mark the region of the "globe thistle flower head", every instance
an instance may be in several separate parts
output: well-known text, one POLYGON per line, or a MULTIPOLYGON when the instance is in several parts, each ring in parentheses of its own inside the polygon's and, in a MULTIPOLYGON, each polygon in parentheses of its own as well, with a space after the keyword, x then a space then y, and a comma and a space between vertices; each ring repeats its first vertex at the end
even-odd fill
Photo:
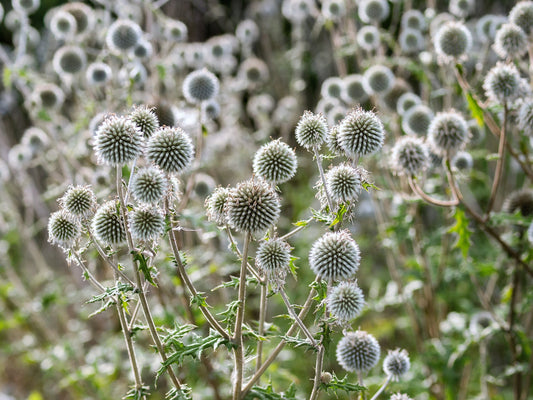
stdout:
POLYGON ((451 0, 449 4, 449 9, 450 13, 459 18, 464 19, 470 15, 474 9, 475 5, 475 0, 451 0))
POLYGON ((334 154, 339 156, 343 156, 347 154, 346 153, 344 149, 340 146, 338 139, 338 133, 339 125, 334 125, 330 130, 327 137, 327 145, 330 151, 334 154))
MULTIPOLYGON (((476 145, 479 144, 484 140, 485 136, 485 130, 481 128, 476 120, 471 120, 467 122, 467 123, 470 136, 470 141, 468 142, 472 145, 476 145)), ((520 121, 519 123, 519 128, 520 126, 520 121)))
POLYGON ((416 54, 424 49, 424 38, 422 34, 419 30, 411 29, 404 29, 399 36, 399 41, 400 47, 403 53, 408 54, 416 54))
POLYGON ((512 64, 498 62, 487 74, 483 83, 483 87, 489 100, 499 104, 507 104, 514 101, 521 93, 521 78, 518 69, 512 64))
POLYGON ((173 42, 186 42, 188 37, 188 29, 186 25, 182 21, 171 19, 165 19, 163 29, 164 37, 167 38, 173 42))
POLYGON ((358 245, 352 238, 348 231, 344 230, 343 231, 329 232, 325 234, 314 243, 309 254, 309 263, 312 270, 317 276, 325 280, 340 280, 352 278, 359 268, 360 260, 360 251, 358 245))
POLYGON ((390 400, 414 400, 406 394, 398 393, 396 393, 391 395, 390 400))
POLYGON ((63 248, 69 248, 75 244, 81 233, 81 227, 79 221, 73 216, 65 210, 61 210, 51 214, 48 223, 48 228, 49 242, 58 245, 63 248))
POLYGON ((14 171, 18 169, 24 169, 28 167, 33 155, 30 147, 22 143, 14 145, 9 151, 8 156, 8 163, 12 170, 14 171))
POLYGON ((526 98, 521 104, 519 109, 518 118, 518 127, 526 133, 530 135, 533 131, 533 98, 526 98))
POLYGON ((438 57, 444 61, 459 60, 469 53, 472 43, 472 37, 470 32, 466 26, 460 22, 450 21, 443 24, 434 36, 434 44, 438 57))
POLYGON ((105 112, 101 112, 92 117, 89 123, 89 132, 93 135, 91 136, 96 137, 97 132, 100 127, 105 120, 112 116, 113 115, 105 112))
POLYGON ((207 197, 205 201, 206 214, 209 221, 215 222, 217 224, 222 226, 227 223, 226 214, 226 205, 228 198, 230 194, 230 190, 226 188, 222 187, 217 187, 210 196, 207 197))
POLYGON ((112 71, 110 67, 106 64, 102 62, 96 62, 89 65, 86 72, 86 79, 90 86, 96 86, 103 85, 111 79, 112 75, 112 71))
POLYGON ((96 208, 96 198, 94 193, 90 186, 83 186, 80 185, 76 186, 70 186, 59 202, 62 208, 68 212, 68 213, 77 218, 84 219, 92 215, 96 208))
POLYGON ((246 86, 253 89, 267 82, 269 77, 269 71, 267 66, 265 62, 260 59, 255 57, 251 57, 243 61, 239 67, 237 75, 246 86))
POLYGON ((95 20, 94 13, 91 7, 81 2, 70 2, 64 4, 61 9, 71 14, 75 18, 76 22, 76 34, 81 35, 91 32, 93 28, 95 20))
POLYGON ((57 85, 49 83, 43 83, 36 86, 32 94, 32 98, 34 98, 38 105, 43 108, 49 110, 57 109, 61 107, 64 101, 64 93, 57 85))
POLYGON ((134 198, 141 203, 150 204, 157 203, 163 199, 168 190, 168 182, 163 172, 158 167, 147 167, 137 171, 134 175, 131 185, 131 191, 134 198))
POLYGON ((133 160, 139 156, 142 150, 142 136, 139 130, 132 121, 124 117, 114 116, 110 116, 100 125, 96 133, 95 142, 94 146, 99 163, 114 166, 123 165, 133 160))
POLYGON ((13 9, 20 13, 25 15, 29 15, 33 13, 39 8, 40 4, 40 0, 12 0, 12 5, 13 9))
POLYGON ((344 83, 342 79, 338 77, 332 77, 325 79, 321 86, 321 96, 325 98, 333 98, 337 100, 341 98, 341 94, 343 90, 344 83))
POLYGON ((329 170, 326 175, 326 187, 330 195, 332 200, 339 203, 343 203, 357 201, 362 188, 361 175, 358 170, 347 164, 341 164, 329 170))
POLYGON ((497 30, 494 43, 493 48, 497 55, 502 58, 520 58, 527 50, 527 44, 528 42, 527 37, 523 30, 517 25, 510 23, 504 24, 497 30))
POLYGON ((436 115, 432 121, 428 129, 428 143, 434 152, 441 155, 453 154, 462 149, 469 140, 469 133, 467 124, 464 118, 458 113, 454 111, 442 112, 436 115))
POLYGON ((383 362, 383 369, 386 375, 394 381, 399 381, 401 377, 407 373, 410 368, 410 360, 406 350, 395 349, 397 350, 389 351, 383 362))
POLYGON ((160 126, 165 126, 172 127, 177 125, 178 123, 177 111, 175 106, 165 102, 161 102, 153 105, 147 106, 152 109, 153 109, 156 115, 159 122, 160 126))
POLYGON ((146 106, 137 106, 129 113, 128 117, 136 126, 141 132, 145 138, 151 137, 155 131, 159 128, 159 121, 153 109, 146 106))
POLYGON ((326 139, 328 128, 326 118, 321 114, 315 114, 309 111, 305 111, 298 123, 295 130, 296 139, 299 145, 309 150, 313 149, 315 147, 319 148, 326 139))
POLYGON ((260 33, 258 25, 252 19, 247 19, 242 21, 238 24, 236 28, 235 35, 241 43, 246 44, 253 44, 258 40, 260 33))
POLYGON ((262 94, 254 95, 249 98, 246 108, 247 113, 251 116, 255 118, 261 116, 265 116, 271 114, 275 107, 275 100, 270 94, 262 94))
POLYGON ((198 103, 212 99, 218 94, 219 88, 219 80, 215 75, 206 69, 199 69, 188 74, 183 82, 182 90, 187 101, 191 103, 198 103))
POLYGON ((402 128, 406 134, 413 135, 424 136, 427 134, 430 124, 434 117, 433 111, 428 107, 422 104, 414 106, 408 110, 403 116, 402 121, 402 128))
POLYGON ((533 189, 524 188, 519 190, 515 191, 508 195, 503 204, 502 209, 503 212, 511 214, 518 212, 525 217, 533 215, 533 189))
POLYGON ((111 245, 118 244, 124 241, 126 237, 124 222, 120 215, 118 202, 114 200, 110 200, 99 207, 93 217, 91 227, 97 239, 107 245, 111 245))
POLYGON ((266 274, 268 282, 270 283, 274 291, 278 291, 284 284, 286 275, 289 270, 290 260, 290 252, 291 248, 287 242, 277 238, 261 242, 256 254, 256 265, 260 271, 266 274))
POLYGON ((332 108, 327 112, 326 117, 328 124, 332 126, 337 124, 341 122, 344 118, 346 114, 347 110, 343 105, 339 105, 332 108))
POLYGON ((466 173, 472 170, 473 166, 473 159, 471 154, 465 151, 458 151, 454 156, 451 161, 451 167, 461 172, 466 173))
POLYGON ((326 299, 328 309, 333 317, 343 324, 352 320, 359 316, 365 304, 363 292, 355 282, 347 282, 342 282, 331 290, 326 299))
POLYGON ((483 330, 494 324, 494 318, 489 312, 485 311, 481 311, 474 314, 471 318, 469 325, 469 331, 472 335, 476 336, 480 335, 483 330))
POLYGON ((339 342, 337 346, 336 353, 337 361, 346 371, 353 372, 366 372, 376 365, 380 357, 380 346, 376 339, 370 334, 364 331, 357 331, 355 332, 348 332, 339 342))
POLYGON ((63 10, 57 10, 52 17, 50 21, 50 30, 56 39, 61 40, 65 40, 71 38, 73 38, 76 33, 77 29, 77 25, 76 20, 73 15, 63 10))
POLYGON ((338 21, 346 15, 346 7, 345 0, 323 0, 321 7, 321 12, 325 19, 332 21, 338 21))
POLYGON ((363 103, 369 99, 369 96, 365 89, 363 84, 364 78, 361 74, 353 74, 347 76, 343 78, 344 83, 342 87, 341 98, 345 103, 352 106, 358 104, 363 103))
POLYGON ((354 108, 343 120, 340 124, 337 137, 340 146, 344 149, 346 153, 353 157, 360 155, 365 155, 373 153, 380 149, 384 144, 385 133, 383 125, 375 113, 358 108, 354 108))
POLYGON ((385 94, 391 90, 395 82, 395 77, 391 70, 387 67, 382 65, 373 65, 365 71, 364 75, 363 85, 367 93, 374 94, 385 94))
POLYGON ((494 38, 492 31, 494 22, 495 20, 495 16, 491 14, 487 14, 478 19, 476 26, 476 34, 479 41, 483 43, 487 43, 491 42, 494 38))
POLYGON ((142 38, 138 41, 138 42, 133 49, 132 54, 136 57, 142 59, 147 59, 152 56, 153 52, 153 48, 152 44, 148 41, 142 38))
POLYGON ((308 17, 315 15, 317 11, 315 3, 313 0, 287 0, 282 3, 282 13, 284 17, 293 23, 301 23, 305 21, 308 17))
POLYGON ((203 173, 197 173, 194 184, 193 194, 199 198, 204 200, 214 189, 216 185, 216 181, 210 175, 203 173))
POLYGON ((530 35, 533 24, 533 1, 520 1, 512 8, 509 14, 509 21, 517 25, 523 30, 526 35, 530 35))
POLYGON ((387 92, 383 94, 382 99, 382 104, 391 111, 395 111, 397 107, 397 102, 402 95, 408 92, 412 91, 412 89, 408 83, 404 79, 400 78, 399 79, 395 79, 392 88, 387 92))
POLYGON ((21 144, 28 147, 33 155, 43 154, 44 150, 46 149, 50 142, 48 135, 40 128, 34 127, 29 127, 24 133, 21 139, 21 144))
POLYGON ((424 15, 421 11, 414 9, 410 9, 412 10, 408 10, 402 14, 401 25, 402 29, 413 29, 423 32, 426 28, 426 21, 424 15))
POLYGON ((190 165, 194 156, 194 148, 191 140, 188 134, 182 129, 178 127, 161 127, 149 138, 146 151, 147 158, 164 171, 170 173, 180 173, 190 165))
POLYGON ((106 36, 106 45, 114 52, 119 53, 133 49, 142 37, 142 30, 138 24, 130 20, 122 19, 118 19, 109 26, 106 36))
POLYGON ((372 51, 377 50, 381 42, 379 29, 372 25, 364 25, 358 32, 356 38, 357 44, 362 48, 367 51, 372 51))
POLYGON ((219 117, 221 112, 220 105, 216 100, 212 99, 213 100, 206 101, 201 103, 201 109, 202 117, 209 120, 213 120, 219 117))
POLYGON ((279 199, 274 189, 268 183, 261 179, 251 179, 238 184, 235 188, 231 190, 226 203, 226 207, 227 219, 231 227, 241 232, 258 233, 264 231, 276 222, 279 217, 281 208, 279 199))
POLYGON ((128 214, 129 227, 132 238, 138 240, 147 241, 154 240, 164 233, 166 225, 164 216, 161 210, 152 206, 143 206, 135 209, 128 214))
POLYGON ((527 238, 530 245, 533 244, 533 221, 529 226, 527 230, 527 238))
POLYGON ((358 15, 362 22, 367 23, 376 23, 383 22, 389 16, 390 10, 389 3, 385 0, 363 0, 358 3, 358 15))
POLYGON ((21 17, 20 13, 19 13, 13 9, 12 9, 6 13, 4 19, 4 26, 13 33, 15 34, 20 31, 21 23, 21 17))
POLYGON ((419 175, 421 173, 429 167, 429 153, 427 145, 425 144, 423 140, 417 137, 408 135, 409 136, 404 136, 397 141, 392 149, 391 160, 391 168, 396 174, 408 176, 410 177, 419 175))
POLYGON ((407 111, 416 106, 422 103, 421 98, 417 95, 411 92, 406 92, 398 98, 396 110, 400 116, 404 116, 407 111))
POLYGON ((53 57, 53 67, 56 73, 60 76, 64 75, 62 74, 72 75, 76 74, 80 72, 85 68, 86 62, 86 54, 80 47, 76 46, 63 46, 56 51, 53 57))
POLYGON ((255 154, 253 162, 253 170, 254 174, 262 178, 269 183, 276 184, 282 183, 287 181, 295 175, 297 167, 297 160, 295 152, 286 143, 282 142, 278 139, 270 142, 262 146, 255 154))

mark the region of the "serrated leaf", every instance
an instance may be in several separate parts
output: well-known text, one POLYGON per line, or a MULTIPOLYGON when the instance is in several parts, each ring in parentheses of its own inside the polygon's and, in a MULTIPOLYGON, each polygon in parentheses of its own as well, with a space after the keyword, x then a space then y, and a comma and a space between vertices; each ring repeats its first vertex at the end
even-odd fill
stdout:
POLYGON ((304 348, 306 352, 308 350, 315 352, 317 351, 317 349, 308 339, 284 335, 280 337, 295 348, 304 348))
POLYGON ((454 226, 449 229, 448 232, 457 234, 457 239, 453 247, 460 249, 464 258, 467 258, 469 249, 471 245, 471 241, 470 239, 472 232, 469 228, 469 222, 463 210, 456 208, 455 210, 454 217, 456 222, 454 226))
POLYGON ((146 280, 151 284, 156 287, 157 287, 156 283, 154 281, 147 263, 146 259, 143 254, 137 251, 133 251, 133 256, 134 260, 138 262, 139 268, 139 269, 143 274, 146 280))
POLYGON ((309 223, 309 221, 307 220, 299 220, 301 221, 296 221, 298 222, 293 223, 293 225, 298 227, 302 226, 304 227, 308 225, 309 223))
POLYGON ((347 212, 347 208, 346 208, 345 204, 341 204, 339 209, 336 214, 334 219, 329 226, 331 228, 339 223, 342 223, 344 214, 347 212))
POLYGON ((167 400, 192 400, 192 390, 188 385, 184 384, 182 384, 180 389, 173 388, 168 392, 166 393, 165 398, 167 400))
POLYGON ((374 184, 370 182, 366 181, 361 182, 363 189, 367 191, 368 193, 369 189, 379 190, 377 191, 382 190, 374 184))
POLYGON ((348 382, 348 377, 346 376, 342 379, 338 379, 334 372, 331 375, 331 380, 328 382, 322 382, 319 388, 327 393, 333 392, 331 393, 337 394, 338 391, 341 390, 347 393, 354 392, 358 392, 365 391, 366 387, 353 383, 348 382))
POLYGON ((135 400, 140 400, 144 397, 150 395, 149 387, 147 386, 143 386, 139 388, 132 387, 128 393, 122 398, 126 400, 128 399, 135 400))
POLYGON ((270 383, 265 387, 253 386, 243 399, 248 400, 297 400, 296 396, 296 388, 294 382, 289 386, 286 392, 276 393, 273 388, 272 384, 270 383))

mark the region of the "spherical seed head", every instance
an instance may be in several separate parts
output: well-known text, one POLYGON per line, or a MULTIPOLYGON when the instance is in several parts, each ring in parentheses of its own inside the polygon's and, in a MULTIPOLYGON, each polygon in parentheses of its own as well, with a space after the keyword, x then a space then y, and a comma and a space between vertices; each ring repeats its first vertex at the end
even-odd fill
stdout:
POLYGON ((262 146, 255 154, 253 162, 253 170, 254 174, 262 178, 267 182, 275 184, 286 182, 295 175, 297 167, 297 160, 295 152, 285 143, 278 139, 270 142, 262 146))
POLYGON ((192 72, 187 75, 183 82, 182 91, 183 89, 183 94, 188 102, 193 103, 198 103, 212 99, 218 94, 219 88, 219 80, 215 75, 206 69, 201 69, 192 72))
POLYGON ((379 46, 381 42, 380 38, 380 34, 378 28, 372 25, 366 25, 361 28, 357 34, 356 39, 359 46, 364 49, 368 51, 376 50, 379 46))
POLYGON ((325 80, 322 84, 321 89, 321 95, 325 98, 329 98, 340 99, 343 89, 344 83, 342 79, 338 77, 330 77, 325 80))
POLYGON ((492 28, 495 18, 495 16, 491 14, 487 14, 478 19, 476 26, 476 33, 479 40, 483 43, 487 43, 492 40, 492 36, 491 32, 492 28))
POLYGON ((65 248, 69 248, 73 245, 80 235, 81 229, 80 225, 77 219, 65 210, 63 210, 52 213, 48 222, 48 226, 49 242, 65 248))
POLYGON ((212 99, 201 103, 201 110, 202 114, 206 119, 213 120, 219 117, 220 113, 221 110, 220 105, 216 100, 212 99))
POLYGON ((340 20, 342 17, 346 15, 346 5, 344 0, 324 0, 322 3, 321 10, 322 14, 325 18, 329 20, 336 21, 340 20))
POLYGON ((474 314, 471 319, 469 325, 469 330, 472 335, 478 335, 486 328, 490 326, 494 323, 494 319, 490 312, 485 311, 481 311, 474 314))
POLYGON ((24 133, 21 140, 21 144, 28 147, 33 155, 43 154, 44 151, 48 145, 49 145, 50 141, 46 133, 42 129, 35 127, 29 127, 24 133))
POLYGON ((148 159, 161 168, 163 171, 171 173, 180 173, 191 164, 194 156, 194 148, 191 139, 184 130, 178 127, 162 127, 157 130, 150 138, 147 145, 147 155, 148 159))
POLYGON ((205 203, 206 213, 208 220, 214 222, 219 225, 224 225, 227 223, 226 214, 226 205, 228 198, 230 194, 230 190, 226 188, 222 187, 217 187, 210 196, 206 198, 205 203))
POLYGON ((44 83, 36 86, 32 95, 36 98, 40 106, 48 110, 52 109, 56 109, 60 107, 63 103, 64 99, 64 93, 57 85, 48 83, 44 83))
POLYGON ((402 121, 402 128, 404 132, 411 135, 426 136, 430 125, 434 117, 433 111, 428 107, 422 104, 413 107, 408 110, 404 115, 402 121))
POLYGON ((235 33, 236 37, 243 43, 247 44, 251 44, 255 42, 259 37, 260 33, 258 25, 253 20, 247 19, 242 21, 237 25, 235 33))
POLYGON ((365 304, 363 292, 355 282, 341 282, 338 286, 334 287, 328 295, 326 300, 328 308, 332 316, 339 320, 342 323, 348 322, 359 316, 365 304))
POLYGON ((132 238, 145 241, 154 240, 164 233, 166 224, 164 216, 161 210, 158 208, 150 206, 145 206, 134 209, 128 216, 129 226, 132 238))
MULTIPOLYGON (((400 116, 404 116, 407 111, 416 106, 422 103, 421 98, 417 95, 411 92, 407 92, 402 95, 398 98, 397 105, 397 112, 400 116)), ((429 126, 429 120, 428 123, 429 126)))
POLYGON ((517 25, 528 35, 530 35, 533 24, 533 1, 522 1, 517 3, 509 13, 509 20, 513 23, 517 25))
POLYGON ((346 155, 346 153, 344 149, 340 146, 338 139, 338 133, 339 125, 334 125, 330 130, 327 137, 327 145, 329 149, 333 154, 341 156, 346 155))
POLYGON ((67 3, 62 6, 62 10, 63 10, 73 15, 76 21, 76 34, 83 34, 91 31, 94 24, 94 13, 92 9, 84 3, 80 2, 70 2, 72 3, 67 3))
POLYGON ((431 123, 428 129, 428 144, 437 154, 444 155, 448 152, 452 154, 463 148, 469 139, 469 133, 467 124, 464 118, 458 113, 454 111, 449 112, 444 112, 437 114, 431 123))
POLYGON ((326 139, 328 128, 326 118, 321 114, 315 114, 309 111, 305 111, 298 123, 295 130, 296 140, 301 146, 309 150, 313 149, 316 145, 318 149, 326 139))
POLYGON ((100 125, 96 132, 95 143, 95 148, 96 154, 100 163, 115 166, 123 165, 135 159, 141 153, 143 144, 142 140, 142 136, 139 130, 132 121, 124 117, 114 116, 110 116, 100 125))
POLYGON ((260 59, 255 57, 251 57, 244 60, 239 67, 238 76, 242 82, 251 87, 256 87, 268 81, 269 76, 269 72, 268 67, 264 61, 260 59))
POLYGON ((96 207, 96 198, 94 193, 90 186, 70 186, 64 195, 59 201, 61 207, 75 217, 78 218, 84 219, 92 215, 96 207))
POLYGON ((365 111, 360 108, 355 108, 341 121, 338 133, 338 141, 341 147, 351 156, 364 155, 373 153, 382 148, 384 142, 385 134, 383 125, 374 112, 369 111, 365 111))
POLYGON ((518 127, 525 132, 529 134, 533 133, 533 98, 528 98, 523 101, 520 107, 518 115, 518 127))
POLYGON ((139 107, 134 107, 133 111, 128 115, 129 119, 133 122, 142 133, 145 138, 149 138, 159 127, 159 121, 153 109, 146 106, 137 106, 139 107))
POLYGON ((401 33, 399 37, 399 41, 400 47, 403 52, 407 54, 415 54, 421 51, 424 47, 424 38, 422 34, 419 30, 411 29, 404 29, 401 33))
POLYGON ((393 86, 395 81, 395 77, 391 70, 387 67, 382 65, 374 65, 366 70, 363 76, 364 77, 363 84, 366 92, 373 94, 384 94, 390 91, 393 86))
POLYGON ((456 169, 460 171, 467 172, 471 170, 473 166, 473 159, 471 154, 465 151, 460 151, 455 154, 455 155, 451 161, 451 166, 456 169))
POLYGON ((27 15, 29 15, 36 11, 39 8, 40 4, 40 0, 12 0, 12 3, 13 9, 20 13, 27 15))
POLYGON ((120 53, 121 52, 130 50, 134 48, 142 37, 142 31, 138 24, 130 20, 118 19, 110 25, 106 35, 106 44, 112 51, 120 53))
POLYGON ((519 212, 523 216, 529 216, 533 214, 533 189, 524 188, 519 190, 512 192, 505 200, 502 207, 502 211, 508 213, 513 214, 519 212))
POLYGON ((178 122, 175 108, 173 105, 166 103, 160 103, 149 107, 153 109, 156 115, 161 126, 167 126, 171 127, 177 125, 178 122))
POLYGON ((434 37, 434 45, 437 53, 443 60, 456 60, 467 54, 471 48, 472 40, 471 34, 464 24, 453 21, 449 21, 441 26, 434 37))
POLYGON ((264 231, 278 220, 280 212, 280 201, 274 189, 268 183, 261 179, 252 179, 239 183, 235 188, 231 190, 226 203, 227 220, 232 227, 238 231, 243 232, 256 233, 264 231))
POLYGON ((518 26, 511 23, 503 24, 498 30, 497 30, 493 47, 494 51, 502 58, 520 58, 527 50, 527 37, 523 30, 518 26))
POLYGON ((112 75, 112 71, 110 67, 106 64, 102 62, 96 62, 89 65, 86 72, 86 76, 87 82, 91 85, 102 85, 109 81, 112 75))
POLYGON ((84 51, 80 47, 76 46, 63 46, 56 51, 53 57, 53 65, 54 69, 58 75, 67 74, 71 75, 76 74, 80 72, 85 68, 86 62, 86 56, 84 51))
POLYGON ((368 100, 369 96, 364 87, 363 83, 364 79, 362 75, 358 74, 352 74, 354 75, 349 75, 343 78, 344 84, 342 88, 341 97, 343 101, 350 105, 354 105, 358 103, 363 103, 368 100))
POLYGON ((385 0, 363 0, 359 2, 358 11, 358 15, 361 20, 366 23, 379 22, 383 21, 389 16, 390 8, 388 2, 385 0))
POLYGON ((285 276, 289 270, 290 260, 290 246, 285 241, 278 239, 270 239, 272 240, 262 242, 259 247, 256 254, 256 264, 259 270, 265 273, 269 282, 276 291, 282 287, 285 281, 285 276))
POLYGON ((118 244, 124 241, 126 236, 125 231, 124 223, 119 211, 119 205, 117 201, 111 200, 99 207, 94 216, 92 222, 92 229, 97 239, 108 245, 118 244))
POLYGON ((484 82, 483 87, 489 100, 501 104, 506 104, 509 102, 513 102, 521 93, 521 78, 518 69, 512 64, 498 62, 487 74, 484 82))
POLYGON ((389 351, 383 362, 383 369, 387 376, 390 377, 394 381, 399 381, 401 377, 407 373, 410 368, 410 360, 406 350, 395 349, 397 350, 389 351))
POLYGON ((392 111, 396 110, 397 102, 401 95, 408 92, 412 90, 409 84, 405 80, 401 79, 395 79, 392 88, 388 92, 384 93, 382 97, 383 103, 388 109, 392 111))
POLYGON ((59 10, 55 12, 50 21, 50 29, 53 35, 58 39, 63 39, 72 38, 75 34, 77 29, 77 25, 76 20, 73 15, 63 10, 59 10))
POLYGON ((175 42, 186 42, 188 35, 188 29, 186 25, 182 21, 170 19, 166 19, 164 23, 164 28, 163 26, 165 37, 166 37, 175 42))
POLYGON ((131 183, 131 191, 136 200, 140 202, 149 204, 156 203, 163 199, 168 189, 168 182, 163 172, 158 167, 147 167, 136 172, 131 183))
POLYGON ((459 18, 465 18, 471 14, 475 6, 474 0, 451 0, 449 4, 449 12, 459 18))
POLYGON ((362 188, 361 181, 361 175, 358 170, 347 164, 341 164, 329 170, 326 175, 326 186, 333 201, 343 203, 350 201, 356 201, 362 188))
POLYGON ((359 268, 360 260, 360 253, 358 245, 352 238, 348 231, 344 230, 335 232, 328 232, 316 241, 314 243, 310 251, 309 258, 310 267, 316 275, 325 280, 341 280, 353 277, 359 268))
POLYGON ((418 10, 412 9, 403 13, 401 20, 401 25, 403 29, 414 29, 422 31, 426 28, 426 21, 423 13, 418 10))
POLYGON ((133 55, 138 58, 145 59, 150 57, 153 53, 153 48, 151 43, 146 40, 141 38, 137 44, 135 46, 133 50, 133 55))
POLYGON ((411 136, 404 136, 397 141, 392 150, 391 161, 391 169, 399 175, 414 176, 418 175, 429 167, 429 153, 428 148, 422 139, 411 136))
POLYGON ((391 395, 390 400, 414 400, 408 396, 408 395, 400 393, 396 393, 391 395))
POLYGON ((348 332, 338 343, 336 352, 337 360, 344 369, 350 372, 366 372, 376 365, 380 357, 380 347, 378 341, 370 334, 364 331, 358 331, 354 332, 348 332))

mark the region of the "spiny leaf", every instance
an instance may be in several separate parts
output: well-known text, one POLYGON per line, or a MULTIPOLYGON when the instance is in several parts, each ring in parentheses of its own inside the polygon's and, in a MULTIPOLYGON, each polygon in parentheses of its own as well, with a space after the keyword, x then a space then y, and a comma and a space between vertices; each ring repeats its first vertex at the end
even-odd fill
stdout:
POLYGON ((182 384, 180 389, 173 388, 168 392, 166 394, 165 399, 168 400, 192 400, 192 389, 188 386, 186 384, 182 384))
POLYGON ((296 400, 296 387, 293 381, 286 392, 277 393, 275 392, 271 383, 270 383, 265 387, 253 386, 244 398, 246 400, 253 400, 257 399, 262 400, 296 400))
POLYGON ((367 191, 368 193, 369 189, 379 190, 377 191, 382 190, 373 183, 366 181, 362 181, 362 185, 363 189, 367 191))
POLYGON ((346 208, 345 204, 341 204, 339 209, 336 214, 334 219, 329 226, 331 228, 339 223, 342 223, 344 214, 347 212, 347 208, 346 208))
POLYGON ((143 274, 146 280, 151 284, 156 287, 157 287, 156 283, 154 281, 147 263, 146 259, 143 254, 137 251, 135 251, 134 253, 133 251, 133 256, 134 260, 138 262, 139 266, 139 269, 143 274))
POLYGON ((471 241, 470 239, 472 232, 468 226, 469 222, 463 210, 456 207, 454 217, 456 222, 454 226, 453 226, 447 231, 451 233, 456 233, 458 236, 454 247, 460 249, 464 258, 467 258, 469 249, 471 245, 471 241))
POLYGON ((366 388, 357 384, 348 382, 348 378, 346 375, 343 379, 339 379, 333 372, 329 382, 322 382, 320 385, 320 389, 328 393, 332 392, 336 394, 340 390, 347 392, 345 393, 356 392, 360 392, 366 390, 366 388))

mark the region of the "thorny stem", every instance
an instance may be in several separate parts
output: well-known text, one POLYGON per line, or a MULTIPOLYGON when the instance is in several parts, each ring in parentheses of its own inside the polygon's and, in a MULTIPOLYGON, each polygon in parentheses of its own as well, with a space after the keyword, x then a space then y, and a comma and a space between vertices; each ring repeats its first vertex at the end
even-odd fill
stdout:
POLYGON ((319 154, 317 146, 313 146, 313 151, 317 164, 324 191, 330 211, 330 213, 333 213, 334 211, 333 203, 327 188, 326 181, 324 173, 320 154, 319 154))
POLYGON ((421 187, 418 184, 410 175, 408 178, 408 182, 410 186, 414 193, 415 193, 421 198, 427 202, 433 205, 441 207, 449 207, 457 205, 459 203, 457 199, 449 200, 450 201, 444 200, 439 200, 432 197, 425 193, 421 187))
MULTIPOLYGON (((126 211, 126 204, 124 198, 124 194, 122 190, 122 171, 120 166, 116 166, 116 182, 120 203, 120 209, 129 250, 132 256, 136 286, 145 318, 147 322, 152 339, 157 348, 163 363, 167 361, 166 353, 159 337, 146 297, 139 270, 137 267, 137 262, 134 258, 134 254, 135 250, 133 242, 128 226, 128 221, 126 211)), ((179 390, 181 389, 181 385, 172 368, 169 364, 166 369, 175 387, 179 390)))
MULTIPOLYGON (((226 225, 226 227, 225 231, 227 232, 228 238, 232 247, 232 248, 239 258, 240 259, 242 260, 242 254, 239 249, 235 242, 232 234, 230 229, 228 225, 226 225)), ((247 263, 248 270, 251 272, 261 285, 265 285, 266 283, 266 278, 261 278, 260 274, 256 271, 250 263, 247 263)))
POLYGON ((309 398, 311 400, 317 400, 319 393, 319 389, 321 380, 323 364, 325 348, 322 344, 320 344, 316 358, 315 373, 312 392, 309 398))
POLYGON ((247 260, 250 241, 251 241, 251 233, 247 231, 245 234, 243 249, 242 254, 242 259, 240 272, 239 289, 238 298, 239 304, 236 317, 233 339, 237 348, 234 349, 235 369, 235 380, 234 385, 233 400, 237 400, 241 399, 244 364, 244 345, 242 331, 244 318, 246 287, 247 260))
POLYGON ((293 318, 300 328, 304 334, 310 341, 313 346, 318 349, 318 345, 319 346, 313 336, 303 322, 298 316, 295 312, 283 288, 278 291, 283 300, 291 317, 293 318))
POLYGON ((494 204, 500 183, 503 171, 504 159, 504 155, 506 139, 506 129, 508 114, 508 109, 507 105, 504 105, 503 116, 503 121, 500 135, 499 139, 498 156, 494 177, 494 178, 489 201, 485 215, 485 219, 488 219, 494 204))
MULTIPOLYGON (((261 285, 260 292, 260 301, 259 320, 258 333, 261 337, 264 333, 264 329, 266 317, 267 305, 267 285, 261 285)), ((261 367, 262 361, 263 341, 259 340, 257 344, 256 369, 256 371, 261 367)))
POLYGON ((391 378, 391 375, 388 375, 385 381, 375 394, 373 396, 370 400, 376 400, 382 392, 383 392, 390 382, 391 378))
POLYGON ((72 254, 73 254, 76 261, 80 267, 91 284, 101 292, 105 292, 105 288, 92 274, 87 268, 84 264, 79 255, 74 249, 71 249, 72 254))

